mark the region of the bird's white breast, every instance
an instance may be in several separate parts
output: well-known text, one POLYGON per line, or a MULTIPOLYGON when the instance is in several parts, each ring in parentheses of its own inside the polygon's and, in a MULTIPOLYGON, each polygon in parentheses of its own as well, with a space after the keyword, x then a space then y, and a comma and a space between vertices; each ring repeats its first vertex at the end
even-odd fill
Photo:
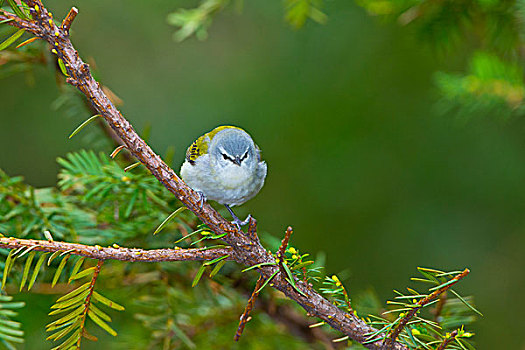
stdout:
POLYGON ((231 164, 233 165, 214 171, 214 176, 217 182, 221 184, 224 189, 235 189, 247 185, 252 179, 253 175, 253 171, 250 171, 246 168, 231 164))
POLYGON ((181 175, 184 181, 193 189, 204 193, 208 199, 233 206, 242 204, 256 195, 263 185, 266 174, 266 164, 263 162, 258 163, 255 167, 251 168, 234 165, 223 167, 216 167, 211 164, 209 155, 205 154, 198 158, 193 165, 188 162, 184 163, 181 169, 181 175))

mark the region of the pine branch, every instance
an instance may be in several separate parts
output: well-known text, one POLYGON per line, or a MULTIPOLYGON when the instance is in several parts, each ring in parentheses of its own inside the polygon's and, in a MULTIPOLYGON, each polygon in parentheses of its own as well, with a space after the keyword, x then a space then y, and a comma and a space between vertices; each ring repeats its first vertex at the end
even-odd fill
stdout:
POLYGON ((394 329, 388 338, 385 338, 382 349, 394 349, 395 341, 403 329, 407 324, 416 314, 420 309, 437 298, 470 273, 470 269, 466 269, 447 282, 438 287, 430 294, 417 302, 417 306, 412 308, 400 321, 394 329))
POLYGON ((449 343, 455 340, 458 334, 458 330, 454 330, 452 333, 448 334, 446 338, 439 346, 436 350, 445 350, 449 343))
POLYGON ((151 262, 172 261, 197 261, 212 260, 232 253, 232 249, 228 247, 223 248, 201 249, 164 249, 146 250, 134 248, 92 246, 74 243, 26 239, 20 239, 12 237, 0 237, 0 247, 10 249, 27 247, 34 251, 56 252, 60 251, 93 259, 106 260, 110 260, 151 262))
POLYGON ((234 338, 235 341, 239 341, 240 338, 244 330, 246 324, 249 320, 250 316, 249 316, 253 308, 259 294, 259 290, 265 280, 260 276, 253 291, 252 295, 251 295, 243 313, 241 316, 238 328, 234 338))
MULTIPOLYGON (((97 325, 111 335, 116 336, 117 332, 111 328, 108 323, 111 322, 111 317, 104 311, 99 306, 104 305, 114 310, 121 311, 125 310, 124 307, 114 302, 95 291, 95 285, 100 273, 104 260, 98 260, 97 265, 86 269, 79 273, 75 272, 75 268, 80 268, 85 258, 81 258, 77 262, 70 278, 70 282, 76 280, 92 275, 89 282, 83 284, 59 298, 51 307, 52 311, 48 315, 59 315, 57 319, 46 326, 46 332, 55 332, 46 338, 49 340, 58 341, 63 339, 61 344, 53 348, 54 350, 79 349, 83 337, 92 340, 97 340, 97 338, 89 334, 86 328, 86 320, 89 318, 97 325), (98 307, 94 304, 98 302, 98 307)), ((55 276, 59 276, 60 267, 55 276)), ((65 261, 69 255, 68 255, 61 261, 65 261)))
MULTIPOLYGON (((85 333, 85 324, 91 303, 92 295, 93 297, 94 287, 102 266, 105 260, 99 260, 96 266, 90 283, 88 289, 89 291, 84 302, 84 310, 81 317, 81 323, 79 328, 81 329, 81 333, 85 333)), ((82 337, 79 335, 76 345, 79 350, 82 337)))
MULTIPOLYGON (((200 196, 185 184, 165 162, 140 138, 131 125, 120 113, 90 73, 89 65, 82 61, 69 38, 69 27, 75 17, 68 15, 69 19, 65 20, 66 26, 57 26, 53 21, 51 13, 43 6, 40 0, 23 0, 29 7, 32 20, 25 20, 5 11, 0 10, 0 21, 10 20, 7 24, 23 29, 32 34, 45 40, 53 47, 52 52, 57 55, 59 66, 68 77, 66 81, 79 89, 87 98, 95 109, 112 128, 132 155, 146 167, 160 182, 217 235, 226 234, 222 239, 232 248, 223 253, 230 254, 233 260, 247 266, 261 265, 258 268, 263 280, 272 280, 270 286, 280 291, 303 307, 309 315, 320 318, 334 328, 360 343, 366 343, 367 335, 377 331, 353 314, 345 312, 313 290, 308 283, 282 273, 276 265, 274 256, 262 246, 257 238, 255 224, 251 224, 250 235, 246 235, 234 225, 227 221, 207 203, 200 207, 200 196)), ((173 254, 175 261, 190 256, 192 260, 200 254, 207 257, 213 252, 193 250, 188 256, 188 250, 164 250, 167 262, 173 254)), ((364 344, 368 349, 380 349, 383 344, 379 341, 364 344)), ((390 345, 392 349, 405 350, 406 346, 394 340, 390 345)), ((133 261, 138 260, 140 254, 133 255, 133 250, 126 250, 128 260, 133 261)), ((116 257, 121 249, 102 248, 102 252, 113 252, 116 257)), ((101 254, 91 247, 84 252, 94 255, 101 254)), ((12 240, 13 248, 22 241, 12 240)), ((48 242, 48 244, 57 244, 57 242, 48 242)), ((74 246, 79 249, 86 246, 74 246)), ((37 240, 33 245, 39 245, 37 240)), ((7 247, 10 244, 7 238, 7 247)))

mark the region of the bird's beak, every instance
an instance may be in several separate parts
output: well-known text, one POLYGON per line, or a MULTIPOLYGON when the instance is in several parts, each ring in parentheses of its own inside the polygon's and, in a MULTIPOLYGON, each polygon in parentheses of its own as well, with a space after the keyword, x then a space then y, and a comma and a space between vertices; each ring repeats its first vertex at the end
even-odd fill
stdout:
POLYGON ((239 156, 236 156, 233 162, 237 165, 240 166, 241 166, 241 160, 239 156))

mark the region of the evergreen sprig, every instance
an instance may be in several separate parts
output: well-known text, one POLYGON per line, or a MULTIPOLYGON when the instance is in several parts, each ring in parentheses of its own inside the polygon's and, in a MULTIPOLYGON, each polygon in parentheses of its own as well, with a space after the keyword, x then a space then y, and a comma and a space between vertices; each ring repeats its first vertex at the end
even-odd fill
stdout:
POLYGON ((103 263, 100 259, 95 267, 87 268, 80 272, 77 272, 80 268, 83 262, 83 258, 77 262, 69 280, 69 282, 91 276, 90 281, 83 284, 58 299, 55 304, 51 306, 52 311, 48 315, 56 315, 61 314, 60 318, 46 325, 46 332, 56 332, 52 334, 46 339, 57 341, 66 338, 61 344, 53 348, 53 350, 72 349, 70 348, 80 349, 81 339, 86 338, 92 340, 98 340, 88 333, 86 329, 86 320, 89 318, 97 325, 111 335, 116 337, 117 333, 107 324, 111 321, 111 317, 99 307, 102 305, 118 311, 123 311, 125 308, 103 296, 95 290, 95 285, 103 263))
POLYGON ((419 267, 418 272, 424 277, 415 277, 410 280, 432 285, 426 293, 421 293, 411 288, 406 288, 409 293, 405 294, 395 290, 396 296, 392 301, 387 302, 391 309, 382 313, 384 317, 374 317, 370 323, 381 329, 369 336, 369 341, 381 340, 387 342, 389 337, 398 339, 410 349, 422 348, 431 349, 437 344, 441 344, 454 327, 461 325, 461 329, 449 345, 449 349, 454 344, 460 348, 464 346, 470 349, 474 349, 473 345, 465 339, 472 337, 472 333, 464 331, 463 327, 473 322, 472 312, 482 315, 467 299, 462 297, 456 292, 451 287, 467 274, 469 270, 446 272, 434 269, 419 267), (434 305, 434 312, 423 313, 434 305), (449 292, 454 295, 445 297, 444 294, 449 292), (447 312, 443 313, 445 307, 447 312))
POLYGON ((25 307, 25 302, 14 301, 12 296, 1 294, 0 297, 0 343, 4 345, 8 349, 12 350, 16 349, 14 343, 22 343, 24 340, 24 333, 22 329, 22 324, 11 319, 19 314, 15 310, 25 307))
POLYGON ((296 29, 303 27, 308 19, 310 19, 318 23, 322 24, 326 23, 327 19, 327 15, 323 13, 321 9, 323 4, 323 0, 285 0, 285 19, 290 25, 296 29))
POLYGON ((523 46, 525 38, 525 14, 523 1, 509 0, 480 1, 474 0, 459 1, 453 0, 437 1, 427 0, 420 1, 412 0, 357 0, 358 4, 364 8, 372 15, 394 20, 401 24, 414 26, 424 42, 430 45, 443 55, 466 56, 466 72, 453 74, 440 72, 436 73, 435 80, 443 98, 438 106, 443 114, 454 112, 461 116, 487 115, 520 116, 524 114, 524 105, 525 83, 523 79, 523 46))
POLYGON ((349 312, 353 312, 349 296, 344 286, 336 274, 331 276, 326 276, 322 284, 326 287, 320 289, 323 294, 329 296, 333 303, 349 312))
MULTIPOLYGON (((171 13, 167 17, 167 23, 179 28, 173 35, 175 40, 181 42, 194 35, 197 39, 202 40, 206 39, 208 35, 208 28, 211 26, 214 16, 225 9, 230 3, 235 2, 237 10, 241 8, 244 0, 238 0, 234 1, 228 0, 202 0, 197 7, 189 9, 179 9, 171 13)), ((326 14, 322 12, 323 0, 284 0, 285 19, 288 24, 296 29, 302 28, 308 19, 312 20, 323 25, 327 20, 326 14)))
POLYGON ((447 110, 458 109, 459 114, 470 116, 475 112, 485 114, 495 110, 501 115, 511 116, 523 114, 524 110, 525 86, 523 79, 523 68, 517 62, 506 60, 488 52, 478 51, 472 57, 466 74, 453 74, 440 72, 435 75, 435 82, 442 92, 444 99, 449 102, 440 104, 447 110))

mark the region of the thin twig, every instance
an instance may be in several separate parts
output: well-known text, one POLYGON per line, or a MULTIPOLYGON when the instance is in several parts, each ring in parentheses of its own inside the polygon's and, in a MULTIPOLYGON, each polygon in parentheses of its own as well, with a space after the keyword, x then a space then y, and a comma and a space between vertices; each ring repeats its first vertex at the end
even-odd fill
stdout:
MULTIPOLYGON (((89 287, 89 292, 87 296, 86 297, 84 304, 84 309, 83 313, 81 317, 81 323, 79 329, 81 329, 83 333, 84 331, 84 327, 86 319, 88 314, 92 296, 94 291, 95 284, 99 274, 102 266, 104 262, 104 260, 99 260, 95 268, 89 287)), ((80 336, 77 341, 77 349, 80 349, 80 345, 82 337, 83 336, 80 336)))
POLYGON ((303 274, 303 282, 306 284, 308 284, 308 277, 306 267, 303 266, 301 269, 301 270, 303 274))
POLYGON ((350 298, 343 284, 341 282, 341 288, 345 298, 345 302, 349 312, 353 312, 353 309, 351 305, 350 298))
POLYGON ((244 330, 246 324, 249 320, 249 316, 254 306, 256 300, 260 292, 258 292, 264 281, 264 277, 260 276, 256 283, 256 285, 251 296, 250 297, 248 302, 242 315, 241 316, 238 328, 234 338, 235 342, 239 340, 244 330))
POLYGON ((34 247, 32 251, 44 251, 48 252, 65 251, 71 251, 71 254, 88 257, 94 259, 110 260, 151 262, 168 261, 197 261, 212 260, 225 255, 230 255, 233 250, 229 247, 222 248, 202 249, 164 249, 146 250, 134 248, 125 248, 117 246, 111 247, 92 246, 74 243, 26 239, 20 239, 12 237, 0 237, 0 247, 9 249, 25 247, 34 247))
POLYGON ((116 147, 112 153, 110 155, 111 158, 115 158, 118 153, 123 149, 125 148, 125 145, 121 145, 117 147, 116 147))
POLYGON ((448 293, 444 292, 437 303, 435 308, 434 311, 434 321, 438 322, 439 324, 439 319, 444 306, 446 304, 447 298, 447 294, 448 293))
POLYGON ((78 13, 78 9, 76 7, 72 7, 69 12, 64 19, 61 26, 63 30, 67 33, 69 32, 71 25, 78 13))
POLYGON ((257 228, 257 221, 255 218, 251 217, 250 218, 247 231, 247 235, 251 238, 256 241, 258 241, 257 228))
MULTIPOLYGON (((330 339, 333 335, 328 327, 310 328, 311 320, 309 316, 302 312, 291 303, 276 302, 274 297, 264 298, 258 297, 254 307, 268 315, 278 324, 286 327, 288 333, 298 336, 309 343, 316 344, 322 343, 325 350, 332 350, 338 348, 344 347, 343 344, 333 344, 330 339)), ((246 274, 242 274, 244 275, 237 279, 236 286, 242 291, 248 293, 252 293, 254 289, 250 282, 250 277, 246 274)), ((231 274, 236 272, 229 272, 224 275, 228 277, 231 274)))
POLYGON ((406 325, 419 310, 427 304, 435 299, 445 292, 462 279, 468 275, 470 271, 469 269, 465 269, 465 270, 450 280, 447 284, 440 288, 436 290, 424 298, 419 300, 415 306, 401 319, 399 323, 392 332, 389 337, 385 337, 382 349, 391 349, 394 344, 398 336, 406 325))
POLYGON ((451 342, 455 340, 455 339, 458 334, 458 330, 455 330, 449 334, 446 338, 439 346, 436 350, 442 350, 446 349, 447 345, 451 342))
POLYGON ((286 229, 284 238, 282 240, 281 245, 278 251, 278 256, 281 261, 284 259, 286 249, 289 243, 290 238, 293 232, 293 230, 291 226, 290 226, 286 229))

